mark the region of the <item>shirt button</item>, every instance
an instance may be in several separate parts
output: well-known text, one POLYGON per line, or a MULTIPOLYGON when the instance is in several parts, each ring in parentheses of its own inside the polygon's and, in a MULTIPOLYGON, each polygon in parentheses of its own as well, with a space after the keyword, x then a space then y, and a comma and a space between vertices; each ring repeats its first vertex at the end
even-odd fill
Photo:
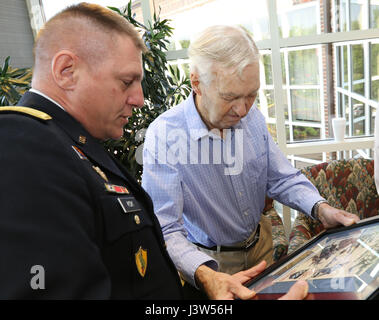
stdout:
POLYGON ((246 209, 246 211, 244 211, 244 215, 247 216, 249 215, 249 213, 246 209))
POLYGON ((239 195, 240 197, 244 195, 243 194, 242 192, 239 192, 239 195))

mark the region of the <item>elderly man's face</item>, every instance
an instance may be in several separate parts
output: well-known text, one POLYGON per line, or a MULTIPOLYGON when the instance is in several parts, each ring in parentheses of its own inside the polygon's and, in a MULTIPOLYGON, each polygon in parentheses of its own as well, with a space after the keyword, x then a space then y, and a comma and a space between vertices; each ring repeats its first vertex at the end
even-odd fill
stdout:
POLYGON ((85 69, 81 74, 81 81, 79 93, 79 104, 82 110, 81 122, 92 135, 99 139, 106 139, 110 138, 117 139, 123 135, 123 128, 128 122, 128 117, 132 115, 132 109, 136 107, 140 107, 144 104, 144 100, 141 83, 143 76, 142 59, 140 50, 137 49, 131 39, 125 36, 117 36, 115 45, 111 48, 104 61, 97 66, 85 69))
POLYGON ((208 87, 202 85, 202 92, 198 108, 203 119, 209 129, 217 128, 218 129, 227 129, 237 124, 241 119, 247 115, 255 100, 260 86, 259 75, 259 63, 254 63, 245 68, 241 76, 235 74, 231 74, 230 70, 216 70, 216 76, 208 87))

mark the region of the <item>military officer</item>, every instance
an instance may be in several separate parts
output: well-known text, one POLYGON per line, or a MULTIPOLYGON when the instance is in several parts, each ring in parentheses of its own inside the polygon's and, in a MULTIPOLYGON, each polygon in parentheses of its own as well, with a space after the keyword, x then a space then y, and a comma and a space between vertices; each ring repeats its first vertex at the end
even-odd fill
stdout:
POLYGON ((48 22, 39 35, 35 47, 35 66, 31 90, 23 96, 18 107, 1 108, 0 117, 1 172, 0 187, 0 270, 1 274, 0 299, 48 298, 129 299, 182 299, 181 285, 177 272, 165 248, 159 224, 156 219, 150 198, 133 178, 102 148, 101 139, 121 137, 123 128, 134 107, 143 106, 141 83, 143 73, 141 55, 145 47, 133 27, 117 14, 99 6, 84 4, 69 8, 48 22))
MULTIPOLYGON (((159 223, 154 214, 151 199, 133 178, 101 145, 102 140, 121 136, 133 108, 141 107, 144 102, 141 84, 143 74, 141 54, 146 48, 135 29, 121 16, 100 6, 83 3, 67 8, 47 22, 38 35, 35 46, 35 62, 31 90, 24 95, 17 107, 0 107, 0 178, 0 299, 182 299, 183 295, 179 276, 166 250, 159 223)), ((218 282, 220 298, 251 298, 255 294, 242 285, 266 267, 262 264, 235 275, 224 275, 224 280, 218 282)), ((300 284, 287 294, 285 298, 303 298, 306 294, 307 284, 300 284)))

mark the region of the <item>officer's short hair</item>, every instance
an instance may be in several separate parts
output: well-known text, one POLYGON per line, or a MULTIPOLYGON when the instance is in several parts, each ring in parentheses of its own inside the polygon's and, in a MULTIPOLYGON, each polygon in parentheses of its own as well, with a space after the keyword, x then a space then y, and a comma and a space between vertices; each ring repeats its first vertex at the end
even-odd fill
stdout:
MULTIPOLYGON (((59 48, 60 40, 62 43, 68 34, 72 36, 73 47, 77 48, 88 44, 89 51, 97 51, 92 48, 101 48, 101 44, 99 40, 102 33, 110 37, 117 35, 126 35, 132 40, 135 46, 143 52, 146 52, 146 47, 140 35, 133 25, 120 15, 112 10, 106 8, 99 5, 86 3, 84 2, 79 4, 70 6, 58 13, 43 25, 37 36, 34 48, 35 60, 36 63, 44 58, 52 58, 47 56, 48 49, 52 46, 59 48), (80 37, 87 27, 90 30, 94 30, 95 37, 80 37), (77 39, 78 44, 75 44, 75 36, 77 39), (85 26, 86 28, 81 27, 79 26, 85 26)), ((100 54, 98 58, 102 58, 100 54)))

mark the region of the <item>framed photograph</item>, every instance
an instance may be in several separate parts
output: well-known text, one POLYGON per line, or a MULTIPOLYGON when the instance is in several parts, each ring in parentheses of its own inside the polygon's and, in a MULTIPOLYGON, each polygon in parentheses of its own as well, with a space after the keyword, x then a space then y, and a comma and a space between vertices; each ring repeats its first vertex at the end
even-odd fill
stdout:
POLYGON ((260 300, 269 299, 276 299, 285 294, 296 281, 301 279, 307 281, 309 285, 309 292, 307 299, 317 299, 338 300, 342 299, 355 300, 373 299, 378 298, 379 289, 379 215, 362 221, 349 227, 343 227, 324 231, 312 239, 296 251, 271 266, 247 285, 247 287, 257 292, 256 299, 260 300))

